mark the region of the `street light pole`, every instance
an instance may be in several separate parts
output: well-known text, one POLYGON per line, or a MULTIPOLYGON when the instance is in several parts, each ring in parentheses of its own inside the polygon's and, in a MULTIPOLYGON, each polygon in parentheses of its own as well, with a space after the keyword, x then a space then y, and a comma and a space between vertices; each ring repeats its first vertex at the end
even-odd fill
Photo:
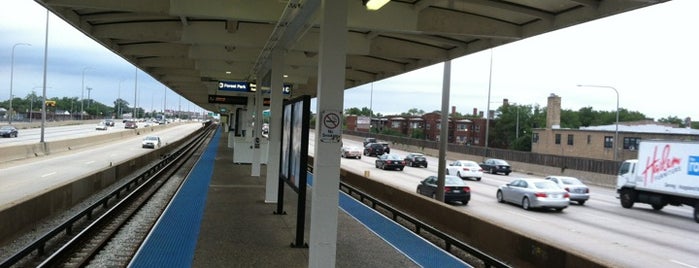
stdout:
POLYGON ((617 89, 611 86, 601 85, 576 85, 579 87, 591 87, 604 88, 608 88, 614 90, 616 94, 616 115, 615 134, 613 143, 614 151, 614 161, 617 161, 618 157, 618 138, 619 116, 619 93, 617 89))
POLYGON ((85 70, 93 68, 88 66, 89 67, 84 67, 82 70, 82 75, 81 94, 81 107, 80 120, 83 120, 84 108, 83 109, 84 101, 84 92, 85 88, 84 84, 85 76, 85 70))
POLYGON ((13 92, 12 94, 13 88, 13 80, 14 60, 14 55, 15 47, 19 45, 24 45, 31 46, 31 44, 25 43, 17 43, 12 46, 11 60, 11 65, 10 86, 10 91, 9 110, 8 123, 10 124, 12 123, 13 107, 12 100, 13 102, 13 92))

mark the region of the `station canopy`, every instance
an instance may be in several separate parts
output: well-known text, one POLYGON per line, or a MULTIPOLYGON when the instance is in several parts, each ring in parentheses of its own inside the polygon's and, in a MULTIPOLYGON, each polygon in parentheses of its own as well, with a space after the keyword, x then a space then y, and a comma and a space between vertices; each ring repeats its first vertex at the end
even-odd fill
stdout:
MULTIPOLYGON (((308 95, 315 97, 318 78, 320 23, 320 0, 289 1, 275 0, 42 0, 36 1, 96 41, 131 63, 185 98, 205 109, 217 111, 219 107, 209 102, 207 96, 218 88, 218 81, 248 81, 254 83, 267 75, 270 67, 271 51, 278 49, 284 51, 284 84, 291 86, 291 96, 308 95)), ((348 0, 346 71, 345 89, 351 88, 544 33, 663 2, 651 0, 392 0, 376 11, 367 10, 364 0, 348 0)))

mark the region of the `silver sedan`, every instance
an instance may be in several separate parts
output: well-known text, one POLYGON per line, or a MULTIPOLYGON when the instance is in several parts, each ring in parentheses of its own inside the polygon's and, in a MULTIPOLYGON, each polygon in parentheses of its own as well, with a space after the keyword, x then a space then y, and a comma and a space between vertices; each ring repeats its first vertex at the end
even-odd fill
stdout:
POLYGON ((562 211, 563 209, 567 208, 570 202, 570 197, 569 193, 562 189, 554 182, 542 179, 527 178, 516 179, 505 185, 500 186, 496 195, 498 201, 502 203, 507 202, 519 205, 526 210, 533 208, 552 208, 558 211, 562 211))
POLYGON ((590 198, 589 187, 576 178, 572 177, 564 176, 549 176, 545 178, 559 185, 563 189, 570 193, 570 201, 576 201, 579 205, 583 205, 590 198))

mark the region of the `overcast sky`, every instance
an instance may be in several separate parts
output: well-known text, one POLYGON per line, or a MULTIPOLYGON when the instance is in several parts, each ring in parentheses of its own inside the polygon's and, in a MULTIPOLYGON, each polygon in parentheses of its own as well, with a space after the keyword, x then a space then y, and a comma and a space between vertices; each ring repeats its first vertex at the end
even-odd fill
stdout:
MULTIPOLYGON (((699 110, 694 106, 699 82, 699 39, 697 35, 699 0, 674 0, 669 2, 568 28, 453 60, 450 106, 455 106, 460 113, 470 114, 474 108, 485 110, 488 104, 490 56, 493 60, 490 93, 491 109, 496 109, 505 97, 517 104, 546 106, 546 99, 552 92, 562 97, 562 108, 575 110, 589 106, 596 110, 611 111, 616 110, 616 93, 610 88, 575 87, 579 84, 611 86, 618 90, 620 107, 639 112, 656 119, 671 116, 699 120, 699 110)), ((84 69, 84 85, 92 89, 91 98, 109 105, 119 96, 133 105, 136 68, 51 14, 49 21, 49 40, 47 86, 47 97, 81 96, 84 69)), ((41 94, 44 49, 45 9, 31 0, 9 0, 0 11, 0 100, 8 100, 12 49, 15 43, 30 43, 30 46, 19 45, 15 47, 13 94, 22 98, 34 90, 41 94)), ((370 84, 345 91, 345 107, 371 107, 375 111, 386 115, 395 114, 416 108, 429 112, 440 109, 443 63, 373 83, 373 95, 370 84)), ((139 107, 160 110, 166 102, 168 109, 176 109, 179 103, 184 111, 199 109, 150 77, 138 71, 139 107)))

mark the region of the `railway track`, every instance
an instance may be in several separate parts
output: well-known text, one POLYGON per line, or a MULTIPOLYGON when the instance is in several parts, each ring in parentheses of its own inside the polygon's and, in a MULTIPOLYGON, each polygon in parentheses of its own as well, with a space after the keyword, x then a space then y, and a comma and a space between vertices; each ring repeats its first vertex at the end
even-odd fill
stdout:
POLYGON ((209 127, 168 155, 161 158, 159 162, 132 179, 121 187, 106 195, 90 206, 48 232, 2 262, 0 268, 15 267, 126 267, 155 223, 179 188, 205 148, 206 143, 213 134, 215 127, 209 127))

